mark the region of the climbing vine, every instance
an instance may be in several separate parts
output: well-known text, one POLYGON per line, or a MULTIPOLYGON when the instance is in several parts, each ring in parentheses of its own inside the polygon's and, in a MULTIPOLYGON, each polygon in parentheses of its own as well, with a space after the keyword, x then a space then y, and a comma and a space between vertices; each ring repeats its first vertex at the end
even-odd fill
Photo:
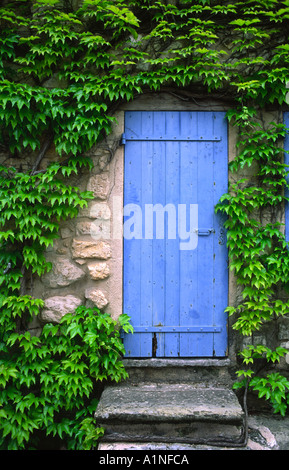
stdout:
MULTIPOLYGON (((252 339, 251 344, 240 351, 240 359, 249 367, 237 372, 241 379, 235 387, 251 387, 271 402, 275 411, 284 415, 288 405, 289 381, 278 372, 262 373, 257 369, 265 362, 278 363, 288 351, 276 344, 256 344, 256 332, 277 328, 279 319, 288 315, 289 303, 286 291, 289 278, 289 260, 281 214, 287 199, 284 189, 288 188, 287 171, 284 161, 283 143, 286 133, 281 114, 289 108, 286 103, 289 54, 288 33, 289 1, 265 0, 234 1, 202 0, 4 0, 0 9, 0 151, 0 286, 0 448, 26 448, 35 444, 34 436, 52 434, 68 441, 70 448, 91 448, 102 431, 94 428, 90 413, 95 405, 94 383, 106 378, 118 380, 126 375, 117 358, 123 353, 116 323, 104 314, 82 308, 73 316, 66 316, 58 326, 46 325, 40 338, 31 336, 28 330, 29 323, 42 307, 43 301, 31 296, 33 279, 51 268, 45 259, 45 251, 57 237, 60 221, 77 215, 78 209, 86 204, 91 195, 69 185, 69 176, 92 166, 85 153, 110 133, 117 105, 143 93, 167 91, 195 104, 208 97, 226 104, 228 119, 238 132, 237 155, 230 164, 231 186, 215 208, 227 216, 226 225, 230 264, 241 290, 241 301, 227 309, 234 322, 233 327, 242 337, 252 339), (264 119, 265 111, 275 111, 270 124, 264 119), (55 162, 48 158, 50 151, 55 151, 55 162), (251 178, 242 177, 248 171, 251 178)), ((124 329, 130 329, 126 316, 120 318, 124 329)))
POLYGON ((237 374, 244 379, 234 385, 236 389, 248 386, 258 391, 259 397, 265 396, 270 402, 275 412, 285 414, 288 404, 289 380, 277 372, 272 372, 264 376, 258 374, 265 368, 262 360, 272 364, 278 363, 288 350, 275 344, 278 331, 278 320, 288 313, 289 302, 286 293, 289 269, 288 247, 278 215, 280 216, 280 207, 285 200, 283 189, 288 187, 286 166, 283 162, 283 148, 277 144, 286 132, 283 124, 271 123, 265 130, 260 124, 250 120, 249 127, 247 123, 240 128, 239 154, 229 167, 234 172, 245 166, 250 167, 254 164, 258 167, 255 174, 256 182, 245 178, 231 184, 229 193, 222 196, 216 209, 224 212, 228 217, 226 223, 230 261, 230 269, 235 271, 238 284, 242 285, 242 301, 235 306, 230 306, 226 309, 228 314, 235 317, 234 329, 240 332, 242 336, 252 338, 253 342, 239 353, 245 365, 255 365, 254 369, 241 369, 237 374), (271 332, 269 336, 271 341, 270 348, 260 344, 255 344, 254 335, 270 324, 271 332))

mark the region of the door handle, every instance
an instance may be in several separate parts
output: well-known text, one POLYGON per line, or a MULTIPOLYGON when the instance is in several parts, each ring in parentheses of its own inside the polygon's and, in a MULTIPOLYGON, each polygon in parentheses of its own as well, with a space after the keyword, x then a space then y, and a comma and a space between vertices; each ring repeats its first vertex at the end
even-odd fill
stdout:
POLYGON ((199 236, 208 236, 212 233, 215 233, 215 229, 211 228, 212 229, 195 229, 195 231, 198 235, 199 236))

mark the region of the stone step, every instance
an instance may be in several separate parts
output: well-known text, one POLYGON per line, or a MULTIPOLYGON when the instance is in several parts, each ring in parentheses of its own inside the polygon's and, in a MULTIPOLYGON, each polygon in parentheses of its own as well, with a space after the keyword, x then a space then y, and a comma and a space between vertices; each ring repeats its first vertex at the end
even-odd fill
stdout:
POLYGON ((227 359, 163 359, 151 358, 149 359, 131 359, 123 360, 123 364, 129 375, 129 379, 124 382, 127 384, 137 384, 141 382, 156 383, 203 383, 205 387, 213 384, 216 386, 227 386, 232 383, 232 376, 235 380, 234 372, 230 375, 230 361, 227 359))
MULTIPOLYGON (((249 446, 235 447, 226 446, 226 447, 211 445, 186 444, 176 443, 167 443, 133 442, 101 442, 98 446, 98 450, 105 451, 125 451, 130 450, 137 451, 135 450, 146 451, 154 451, 158 452, 161 451, 180 452, 196 450, 208 451, 209 450, 251 450, 249 446)), ((263 450, 262 448, 257 450, 263 450)))
POLYGON ((224 387, 206 386, 202 384, 176 383, 146 383, 128 384, 117 386, 109 386, 104 389, 95 415, 97 425, 105 428, 105 434, 101 442, 106 443, 128 442, 133 443, 171 443, 199 445, 231 445, 240 443, 242 439, 244 417, 243 412, 235 395, 229 388, 224 387))

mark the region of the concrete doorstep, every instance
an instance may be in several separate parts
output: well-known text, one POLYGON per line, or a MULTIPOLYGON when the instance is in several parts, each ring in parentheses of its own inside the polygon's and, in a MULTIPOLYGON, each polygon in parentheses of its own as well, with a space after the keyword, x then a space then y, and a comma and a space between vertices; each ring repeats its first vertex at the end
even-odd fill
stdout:
POLYGON ((105 430, 105 434, 99 443, 98 450, 251 450, 289 450, 289 417, 283 418, 278 415, 266 414, 250 415, 246 423, 244 412, 232 388, 228 360, 166 360, 160 359, 134 360, 129 359, 125 365, 129 373, 129 379, 119 384, 106 386, 101 396, 95 415, 97 426, 102 426, 105 430))
POLYGON ((105 427, 105 434, 99 446, 99 450, 144 449, 194 449, 204 447, 243 447, 243 434, 244 414, 234 393, 228 388, 212 386, 206 387, 196 383, 192 385, 187 383, 176 384, 152 383, 144 383, 135 385, 110 386, 105 388, 95 414, 97 425, 105 427))

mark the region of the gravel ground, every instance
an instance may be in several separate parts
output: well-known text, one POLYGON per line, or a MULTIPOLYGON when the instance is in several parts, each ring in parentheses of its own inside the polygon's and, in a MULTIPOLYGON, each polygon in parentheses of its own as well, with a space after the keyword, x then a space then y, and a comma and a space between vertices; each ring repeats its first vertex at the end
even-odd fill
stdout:
POLYGON ((261 414, 257 415, 253 415, 249 416, 248 424, 249 428, 249 437, 248 446, 250 450, 289 450, 289 417, 287 416, 284 418, 278 415, 266 414, 261 414))

